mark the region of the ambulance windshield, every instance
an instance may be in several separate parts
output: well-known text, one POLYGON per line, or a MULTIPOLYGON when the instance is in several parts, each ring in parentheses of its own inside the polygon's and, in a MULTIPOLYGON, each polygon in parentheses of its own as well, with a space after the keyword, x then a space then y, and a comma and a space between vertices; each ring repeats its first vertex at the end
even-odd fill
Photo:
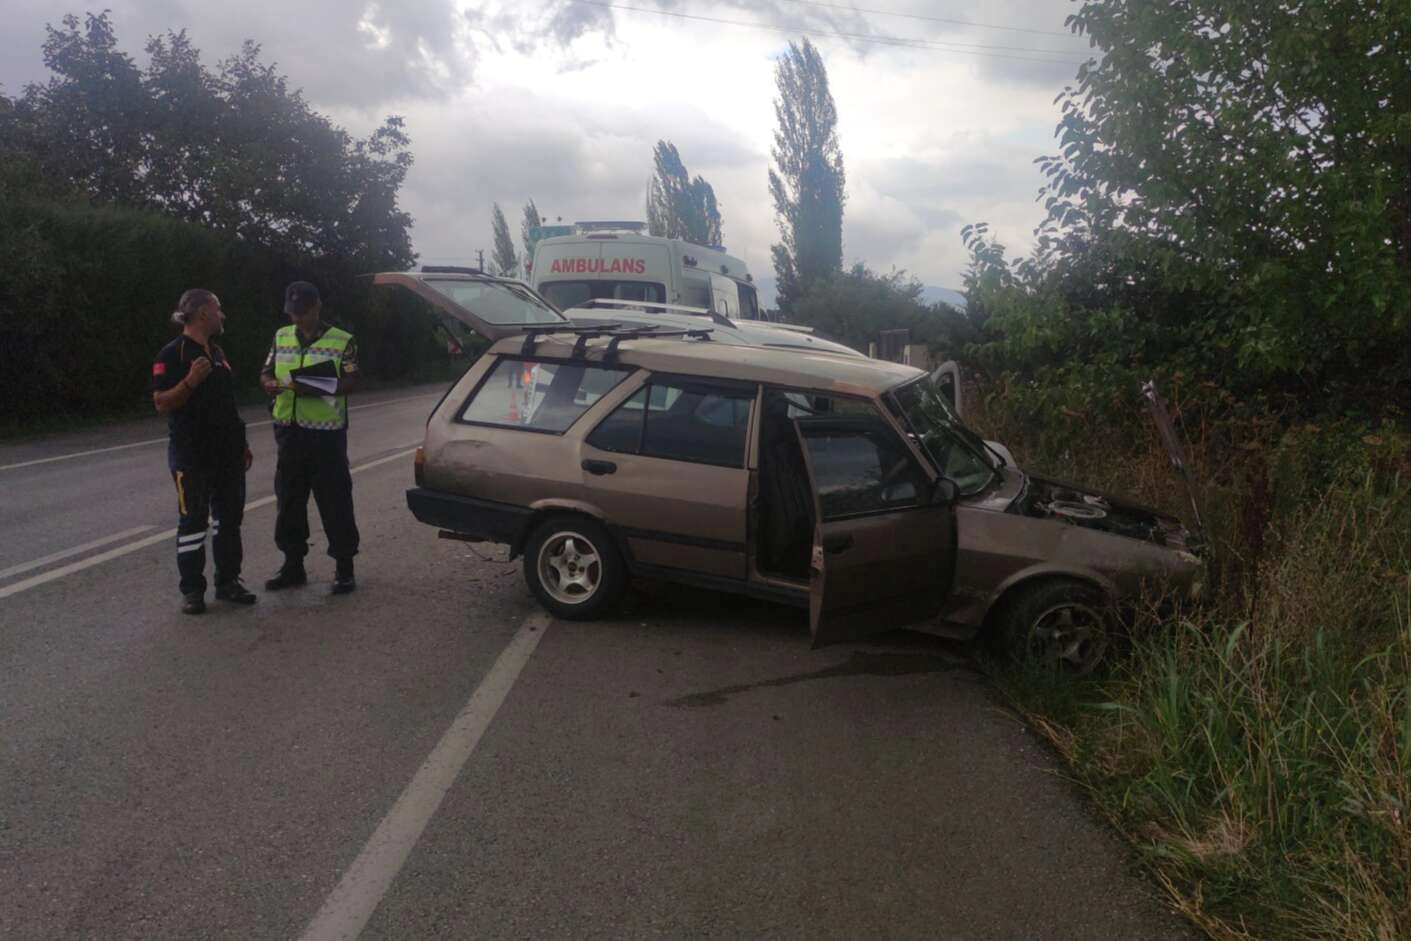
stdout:
POLYGON ((541 283, 538 290, 561 310, 580 306, 593 299, 605 299, 664 303, 666 299, 664 285, 654 282, 603 280, 575 280, 571 281, 550 281, 541 283))

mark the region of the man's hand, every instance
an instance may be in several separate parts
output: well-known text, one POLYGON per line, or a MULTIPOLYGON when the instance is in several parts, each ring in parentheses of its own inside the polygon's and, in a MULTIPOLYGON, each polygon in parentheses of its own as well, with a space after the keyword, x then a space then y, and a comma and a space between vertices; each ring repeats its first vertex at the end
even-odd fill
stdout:
POLYGON ((283 391, 277 379, 272 375, 261 375, 261 385, 263 390, 267 396, 274 397, 278 395, 283 391))
POLYGON ((247 447, 244 452, 243 461, 244 470, 248 473, 253 463, 253 455, 250 449, 247 447))
POLYGON ((186 376, 183 381, 193 388, 199 386, 208 376, 212 369, 212 361, 206 357, 200 357, 193 361, 186 376))

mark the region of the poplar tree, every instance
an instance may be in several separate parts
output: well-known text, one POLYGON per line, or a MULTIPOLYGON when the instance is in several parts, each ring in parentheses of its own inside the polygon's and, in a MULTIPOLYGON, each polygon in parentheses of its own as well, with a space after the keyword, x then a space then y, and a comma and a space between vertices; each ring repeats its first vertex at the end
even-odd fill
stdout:
POLYGON ((769 171, 769 185, 782 241, 772 247, 780 311, 789 314, 800 295, 816 282, 842 270, 842 221, 845 196, 845 172, 837 132, 837 115, 824 64, 816 48, 805 37, 800 44, 790 43, 789 50, 776 66, 777 98, 775 104, 777 124, 772 152, 775 166, 769 171))
POLYGON ((497 201, 492 207, 492 220, 493 240, 492 263, 497 273, 502 276, 513 276, 518 272, 519 260, 507 220, 497 201))

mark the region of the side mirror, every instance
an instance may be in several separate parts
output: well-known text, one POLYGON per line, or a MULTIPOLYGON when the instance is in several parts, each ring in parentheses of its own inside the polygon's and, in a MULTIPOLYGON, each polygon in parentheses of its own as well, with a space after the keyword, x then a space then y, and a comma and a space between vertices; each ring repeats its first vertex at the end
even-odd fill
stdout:
POLYGON ((932 505, 951 505, 956 501, 958 494, 956 486, 949 478, 937 478, 933 488, 930 501, 932 505))

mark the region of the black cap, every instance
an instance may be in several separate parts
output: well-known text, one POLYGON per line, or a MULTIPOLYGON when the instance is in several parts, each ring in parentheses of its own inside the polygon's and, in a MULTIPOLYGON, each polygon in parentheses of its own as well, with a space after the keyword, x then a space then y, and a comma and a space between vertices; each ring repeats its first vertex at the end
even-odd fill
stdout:
POLYGON ((319 303, 321 298, 316 285, 306 281, 294 281, 287 286, 285 294, 284 313, 289 314, 301 312, 319 303))

